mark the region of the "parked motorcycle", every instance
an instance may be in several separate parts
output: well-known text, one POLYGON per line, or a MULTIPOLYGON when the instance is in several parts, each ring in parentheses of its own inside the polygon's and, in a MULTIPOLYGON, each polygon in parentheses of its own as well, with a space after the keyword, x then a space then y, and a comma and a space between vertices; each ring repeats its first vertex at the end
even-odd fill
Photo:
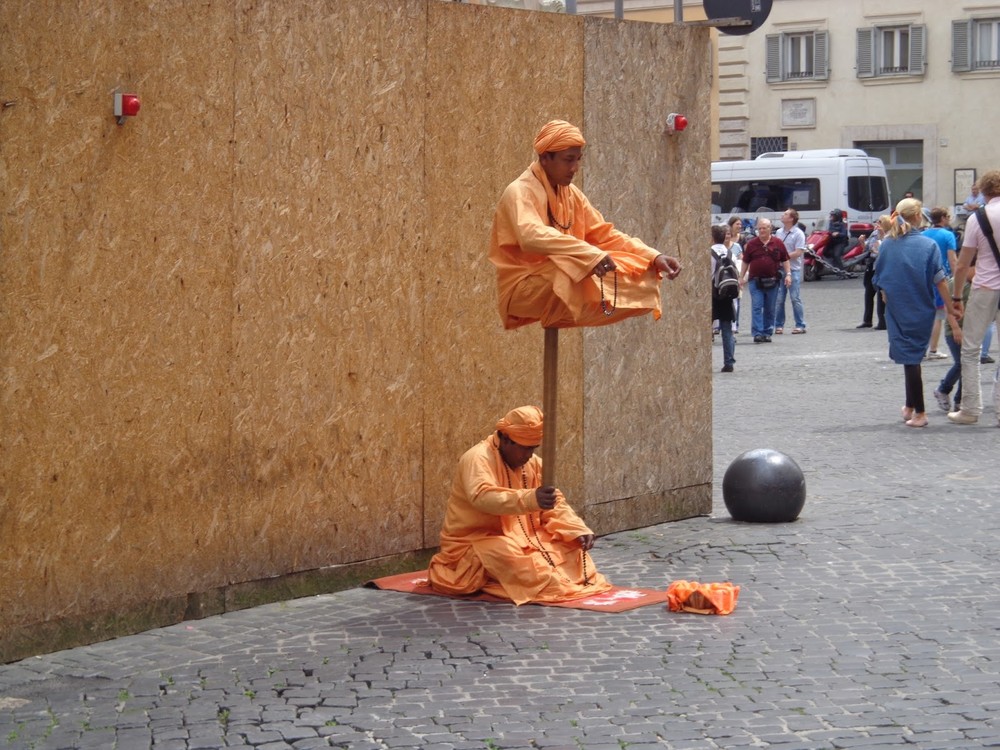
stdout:
POLYGON ((850 227, 850 233, 853 243, 841 258, 841 268, 833 264, 826 256, 826 251, 829 246, 831 234, 827 229, 815 229, 807 239, 803 263, 803 280, 808 281, 818 281, 825 275, 834 275, 838 278, 855 278, 858 273, 862 273, 869 258, 869 254, 859 239, 861 235, 870 235, 874 228, 870 223, 852 223, 850 227))

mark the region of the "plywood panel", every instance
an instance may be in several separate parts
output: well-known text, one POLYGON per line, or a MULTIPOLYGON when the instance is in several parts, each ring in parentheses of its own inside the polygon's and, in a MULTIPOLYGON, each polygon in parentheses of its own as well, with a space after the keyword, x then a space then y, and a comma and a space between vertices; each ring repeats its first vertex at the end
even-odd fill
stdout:
POLYGON ((224 55, 232 24, 223 7, 160 4, 139 12, 132 4, 28 2, 3 4, 1 90, 7 105, 0 113, 3 269, 0 273, 0 399, 0 495, 0 577, 6 622, 120 606, 216 580, 222 570, 229 414, 226 361, 228 319, 229 176, 232 70, 224 55), (112 117, 112 92, 119 85, 136 91, 144 100, 140 116, 121 128, 112 117))
MULTIPOLYGON (((586 185, 589 198, 618 228, 671 255, 680 256, 686 268, 678 280, 662 282, 663 318, 657 323, 649 316, 586 332, 584 343, 586 438, 585 444, 586 494, 597 504, 634 502, 635 514, 618 508, 614 529, 675 517, 666 498, 677 488, 700 486, 707 489, 711 480, 711 352, 709 334, 708 237, 700 219, 708 191, 708 66, 704 64, 708 47, 708 31, 652 24, 634 24, 588 17, 586 27, 586 185), (692 124, 685 132, 671 136, 664 131, 669 112, 685 112, 692 124)), ((710 509, 709 492, 701 492, 701 513, 710 509)))
MULTIPOLYGON (((454 470, 460 453, 492 431, 495 421, 510 409, 529 403, 542 406, 543 333, 538 325, 514 331, 503 330, 497 309, 495 268, 487 260, 489 230, 499 195, 534 159, 531 143, 542 124, 557 117, 580 121, 583 109, 583 73, 582 18, 434 2, 429 4, 427 155, 428 233, 427 296, 423 308, 425 322, 424 367, 427 389, 425 448, 425 545, 436 545, 454 470)), ((560 447, 559 482, 571 499, 580 485, 581 436, 579 331, 567 331, 561 335, 560 447)))
POLYGON ((542 330, 503 331, 496 308, 495 273, 485 256, 490 223, 499 194, 532 160, 531 142, 540 126, 554 117, 581 123, 590 144, 581 184, 596 205, 625 230, 674 249, 679 238, 687 268, 682 281, 667 286, 665 321, 636 320, 594 331, 561 331, 558 484, 600 531, 675 517, 703 506, 711 470, 707 258, 698 220, 708 190, 707 103, 701 103, 708 32, 422 0, 239 0, 234 4, 15 0, 0 4, 0 211, 0 600, 0 633, 47 622, 48 631, 143 609, 174 612, 186 602, 224 601, 227 585, 406 553, 435 544, 455 462, 509 408, 542 400, 542 330), (112 91, 119 85, 140 94, 140 116, 119 127, 111 116, 112 91), (693 124, 681 138, 664 137, 661 120, 672 109, 688 112, 693 124))
POLYGON ((234 301, 234 449, 240 485, 238 509, 233 518, 233 536, 248 555, 235 548, 230 574, 237 581, 421 547, 422 327, 426 251, 423 128, 426 0, 361 2, 241 2, 236 68, 235 187, 237 261, 234 301))

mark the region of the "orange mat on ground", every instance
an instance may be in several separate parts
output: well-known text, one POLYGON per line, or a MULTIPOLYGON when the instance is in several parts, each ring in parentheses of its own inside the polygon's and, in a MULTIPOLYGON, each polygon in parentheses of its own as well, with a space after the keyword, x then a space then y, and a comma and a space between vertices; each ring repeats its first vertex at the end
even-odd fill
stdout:
MULTIPOLYGON (((610 590, 596 595, 559 603, 537 602, 544 606, 549 606, 607 612, 621 612, 645 606, 667 602, 667 591, 620 587, 615 586, 610 590)), ((426 570, 422 570, 375 579, 366 583, 367 587, 415 594, 436 596, 469 601, 512 603, 508 600, 484 593, 456 596, 440 593, 430 587, 426 570)))

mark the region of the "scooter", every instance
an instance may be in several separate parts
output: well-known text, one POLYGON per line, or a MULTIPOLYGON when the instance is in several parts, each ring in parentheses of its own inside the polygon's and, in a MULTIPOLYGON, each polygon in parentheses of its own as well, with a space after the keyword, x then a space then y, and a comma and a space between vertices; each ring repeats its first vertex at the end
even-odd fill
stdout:
POLYGON ((854 223, 849 226, 850 235, 857 240, 841 258, 841 267, 837 267, 824 256, 830 241, 830 232, 825 229, 814 230, 807 239, 807 249, 804 255, 803 266, 803 277, 805 281, 818 281, 825 275, 834 274, 837 278, 846 279, 856 278, 858 272, 862 272, 868 261, 869 254, 860 240, 860 235, 868 235, 874 229, 870 223, 854 223))

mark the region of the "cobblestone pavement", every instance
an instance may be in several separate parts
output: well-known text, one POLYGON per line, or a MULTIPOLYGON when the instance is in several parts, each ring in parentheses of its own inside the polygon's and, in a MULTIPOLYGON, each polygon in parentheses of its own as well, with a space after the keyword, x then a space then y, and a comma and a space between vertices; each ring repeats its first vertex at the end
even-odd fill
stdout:
MULTIPOLYGON (((715 426, 715 515, 609 535, 600 540, 594 558, 614 582, 664 588, 671 579, 730 580, 743 586, 737 610, 727 618, 669 613, 659 605, 614 615, 544 607, 492 605, 357 589, 238 612, 0 666, 0 748, 352 748, 611 750, 657 748, 972 748, 1000 746, 1000 553, 997 540, 1000 431, 990 406, 977 426, 951 426, 934 405, 928 429, 907 429, 898 416, 903 394, 902 369, 888 361, 885 332, 854 329, 860 315, 861 281, 826 280, 803 287, 809 334, 774 336, 774 344, 750 344, 747 309, 734 374, 720 374, 721 346, 714 344, 715 426), (807 476, 808 498, 800 520, 790 524, 742 524, 731 521, 721 500, 721 478, 734 456, 757 446, 775 448, 797 459, 807 476)), ((930 362, 924 367, 926 398, 944 371, 948 363, 930 362)))

